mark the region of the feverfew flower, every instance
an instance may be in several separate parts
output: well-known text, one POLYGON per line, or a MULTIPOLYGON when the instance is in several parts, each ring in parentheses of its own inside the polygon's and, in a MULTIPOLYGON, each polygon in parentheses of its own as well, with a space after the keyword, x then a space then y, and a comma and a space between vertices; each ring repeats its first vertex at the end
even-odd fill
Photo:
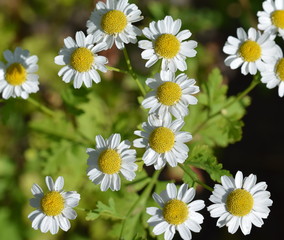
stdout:
POLYGON ((80 195, 75 191, 70 191, 66 192, 63 190, 64 180, 62 176, 58 177, 54 184, 51 177, 47 176, 45 179, 49 192, 44 193, 39 185, 33 184, 31 191, 34 196, 30 201, 30 205, 38 210, 33 211, 28 217, 32 222, 32 226, 35 230, 40 229, 41 232, 45 233, 49 231, 53 234, 57 233, 60 227, 62 230, 67 231, 70 229, 70 224, 69 219, 75 219, 77 216, 76 212, 72 209, 78 205, 80 199, 80 195))
POLYGON ((141 55, 143 59, 147 59, 145 67, 150 67, 156 63, 160 59, 162 59, 162 70, 169 70, 175 73, 178 68, 180 71, 184 71, 187 69, 187 65, 185 61, 186 57, 193 57, 196 55, 196 51, 193 49, 197 47, 197 42, 192 40, 188 41, 183 41, 191 37, 191 32, 188 30, 184 30, 180 32, 181 24, 181 20, 179 19, 174 21, 171 16, 167 16, 162 20, 157 21, 159 22, 151 22, 149 26, 143 29, 143 34, 150 40, 142 40, 138 42, 138 47, 144 49, 141 55))
POLYGON ((261 74, 261 82, 266 83, 267 88, 271 89, 277 86, 278 86, 278 94, 281 98, 282 97, 284 96, 284 61, 283 54, 281 50, 279 50, 279 55, 275 60, 275 61, 268 65, 265 71, 260 72, 261 74))
POLYGON ((179 131, 182 127, 184 125, 184 121, 181 119, 177 119, 172 121, 170 114, 166 114, 163 118, 157 118, 154 114, 150 114, 148 118, 148 122, 144 122, 141 127, 146 131, 135 131, 134 134, 143 137, 137 139, 133 141, 134 146, 138 148, 147 148, 142 158, 146 166, 153 165, 156 170, 160 169, 165 166, 167 161, 171 167, 175 167, 179 163, 183 163, 188 156, 189 147, 185 143, 192 139, 191 133, 179 131))
POLYGON ((152 226, 154 226, 153 231, 154 234, 157 235, 164 233, 164 239, 169 240, 173 239, 177 229, 182 239, 186 240, 190 240, 192 237, 191 231, 196 232, 200 232, 201 228, 200 224, 202 224, 204 219, 202 215, 197 212, 205 207, 204 200, 198 200, 192 201, 195 195, 195 191, 193 187, 189 189, 187 184, 182 184, 177 192, 176 186, 172 183, 168 183, 166 189, 159 195, 155 193, 152 195, 154 200, 159 204, 162 209, 155 207, 150 207, 146 210, 148 214, 153 215, 147 222, 152 226))
POLYGON ((131 145, 129 141, 125 140, 121 142, 121 138, 120 134, 112 134, 109 139, 103 139, 101 135, 96 136, 96 149, 88 148, 87 152, 89 156, 88 160, 88 165, 87 174, 89 178, 93 183, 102 185, 100 187, 102 191, 106 191, 109 187, 112 191, 116 191, 120 190, 121 184, 119 173, 121 173, 128 181, 132 181, 136 176, 135 172, 138 168, 137 164, 135 164, 136 156, 136 151, 133 149, 129 149, 131 145))
POLYGON ((274 0, 276 1, 270 0, 268 0, 263 2, 262 6, 263 6, 264 11, 258 11, 257 13, 259 25, 258 23, 258 29, 259 29, 274 35, 275 35, 278 31, 280 36, 284 39, 284 1, 282 0, 274 0))
POLYGON ((177 118, 181 118, 185 117, 188 113, 188 104, 197 104, 197 98, 191 95, 199 92, 199 87, 194 85, 197 82, 193 79, 189 79, 186 74, 182 73, 175 77, 175 73, 168 71, 162 71, 153 78, 155 79, 149 78, 146 80, 146 84, 154 91, 149 92, 146 96, 142 103, 142 106, 147 109, 150 108, 149 114, 156 113, 162 118, 163 118, 165 114, 169 113, 173 114, 177 118))
POLYGON ((101 51, 106 49, 106 43, 101 43, 94 46, 93 44, 94 40, 94 36, 90 35, 86 37, 82 31, 77 32, 75 37, 75 41, 70 37, 65 38, 64 41, 65 47, 60 50, 59 55, 55 57, 55 63, 59 65, 65 65, 58 73, 64 82, 68 83, 72 80, 74 80, 74 88, 80 88, 83 82, 87 88, 92 87, 92 81, 98 84, 101 80, 100 76, 97 70, 99 70, 102 72, 107 72, 107 68, 105 66, 108 62, 107 58, 103 56, 99 56, 97 53, 101 51))
POLYGON ((225 59, 225 64, 231 67, 231 69, 235 69, 241 66, 241 70, 242 74, 246 75, 249 73, 255 75, 258 69, 260 71, 265 71, 265 63, 268 63, 274 60, 274 56, 279 48, 277 48, 274 41, 270 39, 270 33, 265 33, 261 34, 260 32, 253 28, 248 29, 248 35, 243 28, 237 28, 237 38, 229 36, 223 48, 224 53, 231 55, 225 59))
POLYGON ((30 56, 29 50, 24 50, 18 46, 13 53, 9 50, 4 51, 3 55, 7 63, 0 62, 0 94, 2 91, 2 96, 5 100, 11 97, 20 97, 24 99, 27 99, 30 93, 36 93, 39 89, 38 84, 39 86, 38 78, 40 77, 35 73, 38 69, 37 61, 38 63, 38 57, 34 55, 30 56))
POLYGON ((223 176, 221 178, 222 185, 216 184, 213 192, 209 199, 213 204, 208 207, 211 217, 218 218, 217 225, 219 227, 227 226, 230 233, 234 233, 238 230, 239 226, 244 235, 250 234, 252 224, 258 227, 262 226, 263 222, 262 218, 267 218, 270 211, 268 207, 272 205, 272 201, 270 198, 270 192, 266 191, 267 186, 265 182, 260 182, 256 184, 257 179, 255 175, 251 174, 243 179, 243 175, 242 172, 238 171, 234 179, 233 177, 223 176))
POLYGON ((104 41, 107 45, 107 48, 111 48, 113 46, 114 42, 118 49, 122 49, 125 47, 124 44, 133 43, 137 43, 137 36, 142 34, 141 30, 132 24, 139 21, 143 19, 143 16, 141 16, 141 12, 135 4, 129 4, 127 0, 107 0, 106 3, 99 1, 96 5, 96 9, 92 13, 89 20, 87 22, 87 34, 94 34, 94 41, 99 43, 104 41))

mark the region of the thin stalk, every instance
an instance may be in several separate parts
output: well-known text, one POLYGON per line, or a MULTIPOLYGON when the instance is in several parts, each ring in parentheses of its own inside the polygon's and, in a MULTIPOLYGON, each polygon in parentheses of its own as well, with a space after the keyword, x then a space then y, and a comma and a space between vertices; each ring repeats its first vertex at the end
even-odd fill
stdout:
POLYGON ((30 97, 26 99, 28 100, 27 101, 32 104, 38 108, 44 113, 52 117, 54 116, 54 112, 50 109, 45 106, 36 100, 30 97))
POLYGON ((135 80, 143 96, 147 95, 146 94, 146 90, 145 89, 139 80, 136 74, 133 70, 129 56, 125 47, 123 50, 124 55, 128 68, 129 72, 134 80, 135 80))
POLYGON ((198 179, 197 179, 193 176, 191 172, 192 171, 189 167, 188 169, 182 164, 178 164, 179 167, 194 181, 206 189, 212 192, 213 190, 214 189, 204 183, 198 179))
POLYGON ((147 187, 145 189, 138 199, 136 200, 127 213, 124 220, 122 221, 122 225, 120 235, 120 240, 123 240, 123 234, 125 226, 125 222, 131 214, 134 211, 138 204, 144 201, 144 203, 149 196, 158 179, 159 175, 161 171, 162 170, 158 170, 157 172, 156 170, 152 177, 151 181, 147 187))
POLYGON ((255 75, 252 82, 251 83, 244 91, 237 95, 237 97, 233 100, 227 103, 223 108, 218 111, 214 113, 209 115, 207 119, 200 124, 197 128, 192 131, 193 136, 195 134, 205 126, 208 122, 209 121, 215 117, 220 115, 221 114, 222 114, 223 109, 225 109, 229 107, 243 98, 248 95, 248 93, 252 91, 257 85, 259 82, 258 75, 255 75))
POLYGON ((129 72, 125 70, 119 69, 114 67, 108 66, 106 66, 108 70, 117 72, 127 74, 129 74, 129 72))

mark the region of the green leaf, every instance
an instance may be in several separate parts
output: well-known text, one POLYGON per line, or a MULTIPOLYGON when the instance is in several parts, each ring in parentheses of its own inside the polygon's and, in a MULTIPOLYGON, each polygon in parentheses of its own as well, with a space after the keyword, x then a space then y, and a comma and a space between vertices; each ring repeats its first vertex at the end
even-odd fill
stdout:
POLYGON ((213 181, 217 181, 220 182, 220 180, 221 176, 226 175, 230 175, 230 171, 223 169, 222 163, 218 163, 217 159, 214 155, 212 150, 206 145, 196 145, 192 150, 190 155, 188 159, 186 160, 185 164, 188 164, 195 167, 205 170, 210 176, 213 181))
POLYGON ((192 132, 200 144, 204 144, 213 147, 219 146, 223 147, 241 140, 242 136, 242 127, 244 126, 242 119, 246 112, 246 108, 250 103, 249 97, 245 97, 237 101, 235 96, 228 97, 226 96, 228 88, 223 83, 223 78, 219 69, 214 69, 209 75, 207 81, 201 84, 200 91, 201 92, 198 96, 198 105, 190 107, 191 113, 185 119, 185 123, 184 129, 187 131, 192 132))
POLYGON ((92 221, 96 219, 100 216, 105 218, 108 219, 116 220, 120 220, 124 219, 124 216, 120 215, 117 211, 115 207, 115 203, 113 199, 114 198, 110 198, 107 205, 100 201, 98 201, 96 206, 97 208, 91 211, 87 214, 86 219, 88 221, 92 221))

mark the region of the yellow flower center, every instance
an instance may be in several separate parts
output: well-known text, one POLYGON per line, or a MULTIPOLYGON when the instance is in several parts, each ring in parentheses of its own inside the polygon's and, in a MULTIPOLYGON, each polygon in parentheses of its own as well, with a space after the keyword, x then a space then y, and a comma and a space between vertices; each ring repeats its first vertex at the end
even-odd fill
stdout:
POLYGON ((166 221, 170 224, 177 225, 181 224, 187 220, 189 214, 188 207, 184 202, 176 199, 172 199, 166 203, 163 209, 163 216, 166 221))
POLYGON ((104 32, 108 34, 116 34, 122 32, 125 28, 127 24, 127 18, 125 14, 121 11, 117 10, 112 10, 110 11, 109 11, 102 16, 101 22, 101 26, 104 32))
POLYGON ((277 10, 273 12, 271 16, 272 23, 277 27, 283 29, 284 27, 284 10, 277 10))
POLYGON ((174 35, 170 34, 163 34, 156 39, 154 49, 157 54, 162 57, 168 59, 170 59, 176 56, 180 49, 180 42, 174 35))
POLYGON ((159 101, 160 102, 165 105, 170 106, 174 105, 175 103, 179 101, 182 94, 182 92, 181 88, 177 83, 171 82, 166 82, 164 83, 158 87, 157 92, 157 97, 159 101))
POLYGON ((84 47, 80 47, 75 50, 74 51, 71 56, 70 61, 71 66, 77 71, 80 72, 84 72, 89 71, 94 61, 94 56, 92 52, 88 49, 84 47))
POLYGON ((248 62, 253 62, 260 58, 261 56, 261 49, 260 45, 256 42, 251 40, 247 40, 240 46, 239 51, 240 54, 243 59, 248 62))
POLYGON ((282 82, 283 80, 284 82, 284 58, 281 58, 278 62, 276 66, 276 73, 282 82))
POLYGON ((164 127, 158 127, 152 132, 149 138, 149 144, 152 149, 158 153, 164 153, 170 150, 171 150, 174 145, 175 140, 175 136, 172 130, 168 128, 164 127))
POLYGON ((51 216, 55 216, 60 214, 64 208, 64 199, 60 193, 56 191, 52 191, 48 193, 44 195, 44 196, 41 200, 41 206, 42 210, 46 215, 51 216))
POLYGON ((105 149, 100 155, 98 161, 99 167, 102 172, 108 174, 112 174, 116 173, 120 170, 121 166, 121 158, 120 156, 115 150, 111 149, 105 149))
POLYGON ((18 63, 13 63, 7 68, 6 72, 5 77, 8 83, 15 86, 17 85, 21 85, 22 83, 26 81, 26 74, 27 76, 26 70, 23 66, 22 64, 18 63))
POLYGON ((232 215, 239 216, 244 216, 248 214, 252 209, 253 208, 254 200, 251 194, 247 191, 243 189, 236 189, 229 194, 226 201, 226 205, 227 209, 232 215))

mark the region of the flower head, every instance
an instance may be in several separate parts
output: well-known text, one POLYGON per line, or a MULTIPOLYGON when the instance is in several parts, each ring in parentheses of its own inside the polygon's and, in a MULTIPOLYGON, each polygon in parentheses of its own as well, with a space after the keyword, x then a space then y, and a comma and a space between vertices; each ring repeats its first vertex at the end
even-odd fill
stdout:
POLYGON ((166 16, 165 19, 150 23, 149 28, 147 27, 142 30, 144 35, 150 40, 142 40, 138 42, 138 47, 144 49, 141 55, 143 59, 147 59, 145 67, 150 67, 156 63, 160 59, 162 59, 162 70, 169 70, 175 73, 178 68, 180 71, 184 71, 187 69, 187 65, 185 61, 186 57, 193 57, 196 55, 196 51, 193 49, 197 46, 197 42, 192 40, 188 41, 183 41, 191 37, 191 32, 188 30, 184 30, 180 32, 181 24, 181 20, 179 19, 174 21, 171 16, 166 16))
POLYGON ((256 184, 256 176, 252 174, 244 178, 242 172, 238 171, 235 177, 222 176, 221 179, 222 185, 216 184, 213 192, 209 199, 213 204, 208 207, 211 217, 218 218, 217 225, 219 227, 227 226, 230 233, 235 233, 240 226, 242 232, 246 235, 250 233, 252 224, 258 227, 262 226, 263 222, 262 218, 267 218, 270 211, 268 207, 272 205, 272 201, 270 198, 270 193, 266 190, 267 186, 265 182, 260 182, 256 184))
POLYGON ((267 88, 270 89, 274 88, 274 87, 278 86, 278 94, 281 98, 282 97, 284 96, 284 61, 283 54, 281 49, 279 49, 279 53, 277 57, 276 55, 275 61, 274 61, 267 65, 265 71, 261 71, 261 82, 265 83, 267 88))
POLYGON ((109 139, 103 139, 101 135, 96 136, 96 149, 88 148, 87 152, 89 156, 88 161, 88 166, 87 174, 92 182, 96 184, 101 184, 101 190, 105 191, 110 188, 112 191, 116 191, 120 190, 121 185, 119 173, 121 173, 128 181, 132 181, 136 176, 135 172, 139 167, 135 164, 136 156, 136 151, 133 149, 129 149, 131 145, 129 141, 125 140, 121 142, 121 138, 120 134, 112 134, 109 139))
POLYGON ((245 75, 249 73, 255 76, 257 70, 261 71, 265 70, 265 63, 268 63, 274 60, 274 57, 278 49, 276 46, 274 41, 270 39, 269 33, 265 33, 261 34, 260 32, 253 28, 248 29, 248 34, 241 28, 237 28, 237 38, 230 36, 222 49, 225 53, 230 55, 225 60, 225 64, 231 67, 231 69, 235 69, 241 66, 241 72, 245 75))
POLYGON ((38 57, 34 55, 30 56, 29 50, 24 50, 18 46, 13 53, 9 50, 4 51, 3 55, 7 63, 0 62, 0 94, 2 91, 2 96, 5 100, 11 97, 20 97, 24 99, 27 99, 30 93, 36 93, 39 89, 38 75, 34 73, 38 70, 37 60, 38 62, 38 57))
POLYGON ((153 198, 159 205, 162 208, 152 207, 147 208, 147 213, 153 216, 147 222, 152 226, 154 226, 153 232, 156 236, 164 233, 164 240, 172 240, 177 230, 182 238, 182 239, 186 240, 190 240, 192 236, 191 231, 195 232, 199 232, 201 228, 200 224, 203 223, 203 216, 197 212, 205 207, 203 200, 198 200, 192 201, 195 196, 195 192, 194 188, 188 189, 188 184, 182 184, 177 192, 176 186, 172 183, 168 183, 166 189, 159 195, 155 193, 153 194, 153 198))
POLYGON ((280 36, 284 39, 284 4, 283 0, 268 0, 263 2, 262 6, 264 11, 258 11, 257 15, 258 17, 258 29, 259 29, 274 35, 278 32, 280 36))
POLYGON ((142 126, 145 131, 134 131, 135 135, 142 137, 134 140, 134 146, 138 148, 147 148, 142 158, 146 166, 154 165, 155 169, 160 169, 165 166, 167 161, 171 167, 175 167, 179 163, 183 163, 188 156, 189 149, 185 143, 192 139, 191 133, 179 131, 182 127, 184 125, 184 121, 181 119, 171 120, 171 116, 167 114, 162 118, 157 118, 154 114, 150 114, 148 118, 148 122, 144 122, 142 126))
POLYGON ((93 44, 94 40, 94 36, 90 35, 86 37, 82 31, 76 33, 75 41, 70 37, 65 38, 64 41, 65 47, 60 50, 59 55, 55 57, 55 63, 59 65, 66 65, 57 73, 62 78, 64 82, 68 83, 72 80, 74 80, 74 88, 80 88, 83 82, 86 87, 91 87, 93 81, 98 84, 101 80, 99 73, 96 71, 106 72, 107 70, 105 66, 108 62, 107 58, 103 56, 99 56, 97 53, 105 49, 106 49, 106 43, 101 43, 94 46, 93 44))
POLYGON ((155 79, 149 78, 146 80, 146 84, 154 91, 149 92, 143 101, 142 105, 145 109, 150 108, 149 114, 156 113, 162 118, 165 114, 169 113, 173 114, 177 118, 181 118, 185 117, 188 113, 188 104, 197 104, 197 99, 191 94, 195 94, 199 92, 199 87, 194 85, 197 82, 193 79, 188 79, 185 73, 179 74, 176 78, 174 73, 170 71, 162 71, 153 78, 155 79))
POLYGON ((96 5, 96 9, 92 13, 89 20, 87 22, 87 33, 94 35, 94 41, 98 43, 103 42, 107 43, 107 48, 111 48, 113 46, 114 42, 118 49, 123 49, 125 44, 137 42, 137 35, 141 35, 141 30, 132 24, 139 21, 143 19, 141 12, 135 4, 129 4, 127 0, 107 0, 106 3, 99 1, 96 5))
POLYGON ((32 226, 35 230, 40 229, 44 233, 49 231, 53 234, 56 234, 60 228, 65 231, 68 231, 70 227, 69 219, 75 219, 77 215, 75 211, 72 209, 78 205, 80 199, 80 195, 75 191, 70 191, 66 192, 63 190, 64 182, 63 177, 58 177, 54 184, 51 177, 47 176, 45 179, 49 192, 44 193, 40 186, 36 184, 33 185, 31 190, 34 197, 30 201, 30 205, 38 210, 33 211, 28 217, 32 222, 32 226))

